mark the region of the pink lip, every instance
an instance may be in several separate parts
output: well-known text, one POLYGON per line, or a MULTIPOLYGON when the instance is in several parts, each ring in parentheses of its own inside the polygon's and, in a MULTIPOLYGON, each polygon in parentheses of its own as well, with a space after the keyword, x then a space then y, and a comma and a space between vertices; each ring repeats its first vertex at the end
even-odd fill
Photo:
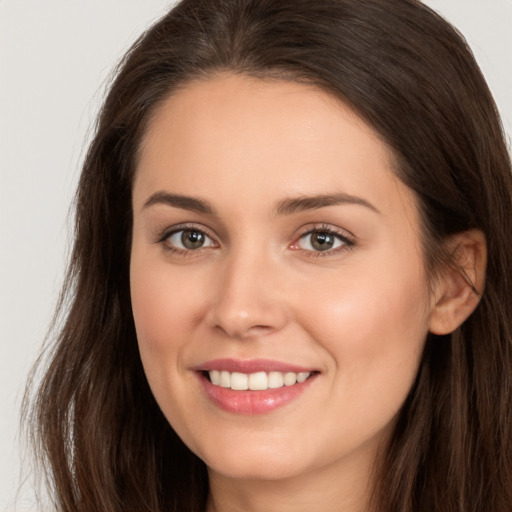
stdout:
POLYGON ((314 372, 314 370, 271 360, 249 360, 219 359, 208 362, 197 367, 196 370, 202 387, 208 397, 215 405, 228 412, 246 415, 254 415, 268 413, 289 403, 300 396, 312 383, 317 378, 315 373, 305 381, 291 386, 284 386, 280 388, 257 391, 248 390, 244 391, 237 391, 212 384, 204 374, 204 372, 214 370, 247 373, 255 373, 259 371, 269 372, 274 371, 299 373, 304 372, 314 372))
POLYGON ((292 372, 296 373, 307 372, 313 372, 315 369, 303 367, 273 360, 264 359, 240 360, 227 358, 208 361, 194 368, 198 371, 209 371, 213 370, 246 373, 254 373, 262 371, 269 372, 273 371, 284 372, 292 372))

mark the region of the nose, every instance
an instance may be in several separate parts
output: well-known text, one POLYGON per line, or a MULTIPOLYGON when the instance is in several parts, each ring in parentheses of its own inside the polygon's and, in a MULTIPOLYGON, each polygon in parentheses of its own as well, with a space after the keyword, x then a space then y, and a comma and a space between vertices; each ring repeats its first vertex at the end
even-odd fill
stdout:
POLYGON ((223 262, 223 266, 216 279, 216 290, 209 314, 209 323, 215 329, 232 338, 240 340, 258 336, 262 336, 279 331, 284 327, 288 320, 289 315, 285 295, 285 291, 277 264, 259 254, 250 252, 250 254, 233 254, 223 262))

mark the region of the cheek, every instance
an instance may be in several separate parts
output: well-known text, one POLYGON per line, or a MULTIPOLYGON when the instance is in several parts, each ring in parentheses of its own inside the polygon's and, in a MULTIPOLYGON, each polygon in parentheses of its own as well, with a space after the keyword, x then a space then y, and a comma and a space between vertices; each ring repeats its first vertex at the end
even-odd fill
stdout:
POLYGON ((155 398, 170 423, 189 439, 189 444, 194 445, 186 434, 190 425, 194 424, 195 409, 191 411, 189 405, 191 376, 183 362, 190 344, 190 335, 201 313, 199 313, 204 296, 196 286, 190 286, 195 281, 180 279, 180 273, 170 272, 170 267, 161 261, 139 258, 132 256, 130 284, 133 313, 140 355, 146 377, 155 398))
POLYGON ((402 404, 415 378, 428 329, 429 305, 428 289, 422 268, 418 265, 395 272, 388 267, 388 272, 347 272, 337 286, 331 286, 328 293, 309 294, 305 309, 308 320, 307 328, 313 338, 319 340, 331 356, 334 369, 335 389, 340 395, 340 400, 347 399, 357 408, 358 403, 388 411, 383 416, 394 414, 402 404))
POLYGON ((189 271, 187 273, 172 271, 172 266, 167 264, 160 258, 139 256, 136 252, 132 257, 130 273, 130 280, 132 307, 137 331, 149 343, 157 344, 165 339, 169 341, 172 334, 179 334, 179 326, 200 316, 201 303, 204 292, 198 284, 202 282, 200 278, 189 271))
POLYGON ((144 367, 149 380, 153 380, 156 374, 164 373, 170 368, 179 368, 178 357, 181 349, 186 342, 186 337, 201 314, 202 303, 204 299, 193 278, 185 280, 179 278, 180 274, 170 271, 170 266, 161 261, 154 261, 149 258, 139 257, 136 253, 132 255, 130 280, 132 307, 139 348, 144 367))
POLYGON ((337 273, 325 277, 325 283, 319 283, 314 287, 309 287, 308 293, 303 295, 304 313, 312 319, 311 325, 320 328, 334 341, 346 333, 354 340, 364 338, 374 332, 393 334, 397 340, 402 336, 414 338, 418 331, 424 332, 428 325, 429 303, 428 287, 421 261, 401 264, 398 262, 380 267, 366 265, 344 268, 337 273))
POLYGON ((412 286, 403 286, 399 283, 385 283, 382 279, 378 282, 367 279, 357 281, 356 287, 335 293, 329 298, 311 299, 311 303, 320 305, 316 308, 316 317, 324 319, 317 324, 323 328, 326 341, 334 347, 355 351, 372 353, 396 346, 408 347, 417 343, 418 337, 426 336, 428 313, 426 295, 420 292, 412 286), (343 343, 339 344, 341 338, 343 343))

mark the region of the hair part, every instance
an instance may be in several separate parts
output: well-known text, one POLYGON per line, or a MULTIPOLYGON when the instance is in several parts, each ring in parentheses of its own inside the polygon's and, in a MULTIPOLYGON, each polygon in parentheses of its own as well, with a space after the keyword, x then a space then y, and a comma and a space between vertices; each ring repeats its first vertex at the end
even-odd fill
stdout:
POLYGON ((240 73, 264 79, 286 80, 315 85, 351 107, 391 148, 396 158, 396 174, 416 194, 422 223, 422 241, 428 275, 453 262, 444 246, 449 235, 475 228, 485 233, 489 253, 486 290, 476 311, 454 334, 445 336, 428 335, 418 377, 397 419, 393 436, 377 469, 373 505, 380 512, 442 511, 449 512, 505 511, 512 508, 512 432, 511 401, 512 243, 509 232, 512 221, 512 177, 510 162, 497 110, 482 74, 464 40, 448 23, 417 0, 183 0, 138 39, 121 63, 99 116, 94 138, 85 159, 76 197, 75 241, 61 304, 70 304, 66 319, 50 351, 51 361, 37 393, 31 419, 42 467, 50 473, 58 511, 203 511, 209 489, 204 464, 183 445, 158 408, 147 383, 140 360, 130 304, 129 269, 131 238, 131 190, 137 163, 137 152, 152 116, 169 95, 192 80, 206 79, 219 72, 240 73))

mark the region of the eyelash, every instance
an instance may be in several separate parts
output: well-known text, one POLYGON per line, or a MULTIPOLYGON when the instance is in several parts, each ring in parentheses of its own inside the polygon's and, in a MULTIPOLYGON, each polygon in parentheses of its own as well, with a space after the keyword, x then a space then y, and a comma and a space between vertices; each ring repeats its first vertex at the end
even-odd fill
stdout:
POLYGON ((218 246, 213 237, 203 228, 196 225, 186 225, 173 226, 173 228, 164 230, 157 239, 157 243, 161 244, 165 251, 186 257, 193 257, 212 246, 201 247, 194 249, 189 249, 176 247, 167 242, 174 235, 187 231, 201 233, 210 240, 217 246, 218 246))
POLYGON ((292 245, 291 248, 295 250, 301 250, 306 257, 324 257, 335 256, 352 249, 355 245, 354 237, 343 231, 343 232, 325 224, 314 227, 301 234, 292 245), (309 236, 311 236, 316 233, 319 234, 325 234, 333 237, 342 243, 340 246, 324 251, 319 251, 302 249, 297 246, 299 242, 309 236))
MULTIPOLYGON (((354 238, 345 232, 342 232, 326 224, 323 224, 309 229, 301 234, 289 247, 293 250, 302 251, 306 257, 324 257, 333 256, 352 249, 356 244, 354 238), (332 249, 328 249, 324 251, 319 251, 304 249, 297 247, 300 241, 316 233, 319 234, 325 234, 333 237, 342 244, 332 249)), ((189 257, 198 255, 204 250, 214 247, 218 247, 218 243, 215 240, 205 229, 196 225, 180 225, 175 226, 171 229, 167 229, 157 238, 157 243, 161 244, 166 251, 182 256, 189 257), (185 231, 196 232, 202 234, 210 240, 213 245, 203 246, 196 249, 183 249, 172 245, 168 242, 171 237, 185 231)))

